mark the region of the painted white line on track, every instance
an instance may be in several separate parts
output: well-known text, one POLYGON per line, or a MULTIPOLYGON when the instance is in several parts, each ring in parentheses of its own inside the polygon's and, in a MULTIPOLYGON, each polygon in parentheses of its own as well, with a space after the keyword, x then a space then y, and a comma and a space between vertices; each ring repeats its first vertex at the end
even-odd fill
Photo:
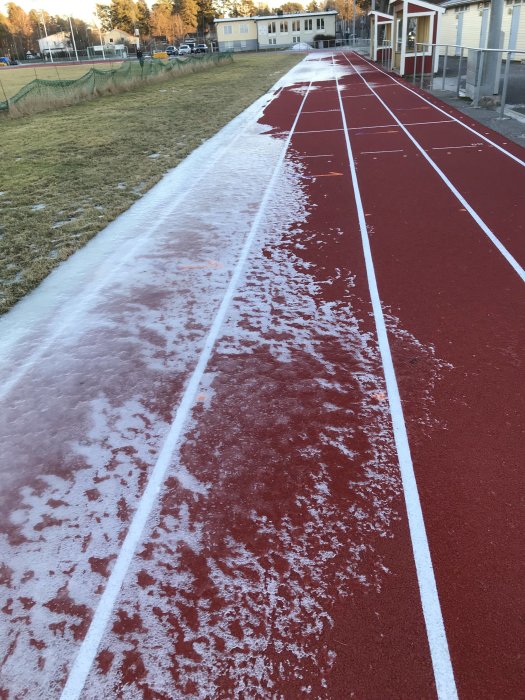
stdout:
POLYGON ((359 153, 364 154, 373 154, 394 153, 400 153, 404 152, 404 149, 395 149, 393 150, 387 150, 367 151, 362 151, 359 153))
POLYGON ((383 74, 391 80, 397 85, 408 91, 427 103, 432 107, 446 116, 451 120, 456 122, 466 129, 479 136, 485 141, 490 144, 513 160, 520 165, 525 167, 525 162, 475 129, 471 127, 456 117, 433 103, 411 88, 382 69, 372 63, 362 56, 360 56, 371 68, 383 74))
POLYGON ((327 157, 325 158, 334 157, 335 154, 320 154, 318 155, 302 155, 298 157, 302 159, 322 158, 327 157))
MULTIPOLYGON (((375 271, 364 211, 349 133, 346 127, 346 118, 343 104, 340 99, 340 107, 356 206, 357 210, 369 287, 380 353, 384 372, 393 431, 402 481, 410 534, 429 646, 438 696, 439 700, 457 700, 457 693, 447 640, 419 496, 401 400, 390 348, 375 271)), ((336 83, 338 82, 334 62, 334 72, 336 83)))
POLYGON ((335 109, 328 109, 324 110, 319 110, 307 111, 303 111, 303 114, 314 114, 325 113, 336 112, 339 110, 335 109))
MULTIPOLYGON (((456 121, 453 119, 446 119, 442 120, 432 121, 418 122, 406 123, 403 125, 408 126, 428 125, 439 124, 449 123, 453 123, 456 121)), ((396 126, 398 126, 397 123, 396 126)))
POLYGON ((258 232, 286 156, 292 135, 312 85, 312 80, 306 91, 287 139, 264 194, 261 203, 245 241, 231 278, 219 308, 208 333, 197 363, 185 389, 174 419, 133 517, 130 526, 96 609, 91 623, 74 662, 61 695, 61 700, 77 700, 82 692, 113 610, 123 582, 140 540, 147 520, 156 501, 174 452, 184 428, 189 414, 194 404, 195 397, 227 312, 235 293, 252 245, 258 232))
MULTIPOLYGON (((431 158, 425 150, 414 137, 372 87, 370 87, 365 79, 360 74, 360 78, 385 109, 394 119, 431 166, 458 200, 469 213, 478 225, 501 254, 515 271, 521 279, 525 282, 525 271, 468 202, 439 167, 431 158)), ((348 63, 354 68, 350 60, 345 56, 348 63)))
POLYGON ((297 131, 296 130, 295 135, 301 134, 322 133, 335 132, 339 132, 343 130, 344 129, 340 129, 336 128, 334 129, 323 129, 317 130, 297 131))
POLYGON ((427 150, 456 150, 467 149, 478 148, 484 144, 480 143, 476 143, 478 144, 473 144, 457 146, 434 147, 432 147, 427 150))

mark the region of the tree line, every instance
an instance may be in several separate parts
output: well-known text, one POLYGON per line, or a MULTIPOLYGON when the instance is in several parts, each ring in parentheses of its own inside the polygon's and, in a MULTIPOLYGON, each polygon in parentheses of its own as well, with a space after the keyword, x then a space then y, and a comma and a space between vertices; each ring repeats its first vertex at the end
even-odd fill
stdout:
MULTIPOLYGON (((204 37, 210 30, 214 17, 221 18, 227 16, 236 17, 322 11, 337 10, 342 19, 352 18, 354 11, 360 14, 367 0, 312 0, 304 5, 298 2, 285 2, 278 8, 270 9, 267 3, 256 3, 252 0, 157 0, 150 9, 145 0, 113 0, 109 2, 97 4, 92 24, 71 16, 77 49, 82 50, 100 42, 99 29, 104 32, 117 29, 133 34, 139 33, 142 43, 153 37, 165 37, 169 41, 180 41, 188 34, 196 33, 204 37)), ((11 55, 21 58, 29 51, 38 52, 38 40, 45 36, 61 32, 70 35, 70 21, 68 17, 53 15, 44 10, 25 11, 14 2, 7 2, 7 14, 0 13, 0 55, 11 55)))

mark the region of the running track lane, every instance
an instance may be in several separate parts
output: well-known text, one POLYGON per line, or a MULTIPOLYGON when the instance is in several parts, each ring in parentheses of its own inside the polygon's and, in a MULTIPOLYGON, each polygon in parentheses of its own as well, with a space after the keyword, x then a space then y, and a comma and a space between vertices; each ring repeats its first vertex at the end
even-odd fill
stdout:
MULTIPOLYGON (((287 697, 435 697, 433 681, 381 372, 335 84, 320 64, 315 71, 325 74, 307 97, 285 164, 235 298, 199 390, 187 432, 125 582, 82 697, 266 697, 281 691, 287 697)), ((46 457, 42 451, 54 418, 37 409, 23 425, 17 408, 31 391, 44 394, 50 372, 17 393, 10 432, 29 435, 48 474, 49 489, 24 476, 25 490, 10 526, 11 550, 42 557, 48 532, 65 527, 64 534, 78 527, 87 570, 71 536, 66 539, 47 581, 33 561, 16 583, 24 595, 13 597, 8 578, 19 572, 13 560, 0 572, 9 597, 3 610, 11 640, 2 671, 16 658, 15 675, 47 690, 63 677, 92 614, 76 579, 82 570, 87 588, 97 576, 101 594, 136 502, 131 484, 141 488, 184 383, 184 374, 149 369, 145 361, 148 352, 161 365, 177 353, 192 357, 201 343, 203 322, 198 294, 218 304, 214 282, 224 285, 228 237, 212 241, 195 235, 187 250, 171 240, 141 263, 156 265, 160 285, 136 286, 132 296, 105 292, 106 323, 92 328, 89 318, 79 354, 70 339, 65 352, 77 362, 52 409, 57 410, 84 385, 82 397, 97 396, 96 387, 86 387, 82 365, 104 366, 102 389, 111 394, 109 403, 93 400, 97 425, 86 425, 82 411, 75 410, 70 421, 83 437, 76 454, 93 461, 95 482, 83 497, 62 481, 76 466, 66 460, 65 439, 74 439, 64 404, 54 448, 46 457), (28 521, 21 523, 39 496, 47 500, 47 512, 35 521, 33 548, 28 521), (176 317, 184 346, 159 342, 176 317), (112 337, 112 328, 124 311, 131 342, 112 337), (100 524, 118 504, 117 538, 100 524), (33 633, 47 615, 54 627, 51 642, 33 633), (185 304, 182 272, 191 280, 193 293, 185 304), (92 548, 100 533, 109 540, 102 555, 92 548), (165 304, 172 274, 176 306, 165 304), (91 510, 90 533, 79 514, 91 510), (124 424, 119 405, 124 404, 131 419, 124 424), (146 422, 157 415, 158 426, 146 422)), ((437 333, 442 354, 433 346, 436 323, 426 324, 423 298, 387 320, 401 388, 411 396, 405 405, 411 437, 439 462, 427 440, 438 440, 451 455, 449 415, 443 415, 443 395, 463 370, 448 367, 450 348, 437 333), (411 333, 414 307, 419 315, 417 333, 411 333)), ((306 88, 304 81, 283 91, 268 107, 262 121, 278 141, 290 129, 306 88)), ((395 264, 403 298, 420 294, 418 274, 411 286, 410 241, 402 236, 395 264)), ((393 287, 392 258, 373 251, 383 296, 383 274, 393 287)), ((397 246, 376 216, 369 232, 374 246, 381 235, 392 251, 397 246)), ((475 692, 461 678, 463 697, 506 697, 505 692, 475 692)), ((464 308, 443 304, 440 311, 464 323, 464 308)), ((344 85, 356 119, 364 104, 344 85)), ((254 208, 235 196, 236 219, 254 208)), ((57 364, 57 357, 43 353, 41 365, 57 364)), ((453 425, 456 443, 466 440, 453 425)), ((434 229, 420 233, 428 244, 434 229)), ((361 178, 363 156, 355 152, 361 178)), ((376 215, 366 204, 367 219, 376 215)))
MULTIPOLYGON (((331 137, 318 139, 327 115, 319 112, 330 101, 340 124, 335 85, 326 81, 313 85, 291 140, 288 168, 295 182, 293 203, 285 198, 286 178, 277 187, 259 242, 207 370, 214 382, 199 399, 208 409, 198 406, 179 456, 182 469, 208 488, 189 499, 179 480, 169 477, 158 509, 149 524, 85 687, 86 698, 125 686, 147 696, 160 687, 178 697, 255 697, 271 695, 345 697, 349 695, 434 697, 433 680, 401 494, 373 328, 353 200, 344 197, 352 181, 345 170, 344 137, 339 127, 331 137)), ((289 106, 280 97, 266 110, 263 121, 280 134, 291 125, 289 106)))
MULTIPOLYGON (((460 697, 518 698, 523 689, 522 621, 516 613, 523 601, 522 577, 523 507, 520 489, 523 437, 523 397, 519 389, 524 310, 522 281, 402 131, 394 127, 371 130, 360 129, 365 123, 392 124, 392 117, 373 94, 370 85, 398 116, 406 108, 418 107, 417 99, 398 86, 381 90, 385 77, 354 55, 337 59, 359 71, 342 79, 344 105, 384 305, 402 325, 451 365, 444 381, 430 387, 434 402, 429 420, 424 422, 412 398, 416 389, 429 381, 425 369, 392 334, 392 345, 444 617, 460 697), (366 96, 344 100, 345 93, 366 96)), ((473 159, 462 149, 452 150, 438 162, 472 206, 485 217, 496 234, 514 254, 522 253, 524 201, 525 170, 502 152, 484 145, 473 159), (496 193, 514 192, 514 199, 492 197, 488 172, 497 173, 496 193)), ((426 147, 462 136, 459 131, 453 135, 449 123, 407 128, 426 147)), ((410 121, 435 121, 437 112, 414 110, 410 121)))

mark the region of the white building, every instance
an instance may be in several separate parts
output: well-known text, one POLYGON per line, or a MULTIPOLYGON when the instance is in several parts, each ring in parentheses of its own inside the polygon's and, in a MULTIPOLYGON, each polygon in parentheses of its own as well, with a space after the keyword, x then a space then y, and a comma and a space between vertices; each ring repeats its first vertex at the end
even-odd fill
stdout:
POLYGON ((337 11, 332 11, 261 16, 215 19, 219 51, 245 51, 262 49, 283 48, 300 43, 305 43, 313 45, 314 41, 322 41, 321 37, 330 37, 335 41, 337 11))
MULTIPOLYGON (((488 29, 490 17, 491 1, 467 0, 449 0, 441 5, 446 11, 442 19, 439 43, 474 48, 487 46, 488 29)), ((525 2, 521 0, 505 0, 505 5, 502 23, 502 43, 501 48, 507 48, 525 52, 525 2)), ((453 53, 459 53, 461 49, 456 49, 453 53)), ((445 52, 442 48, 440 53, 445 52)))

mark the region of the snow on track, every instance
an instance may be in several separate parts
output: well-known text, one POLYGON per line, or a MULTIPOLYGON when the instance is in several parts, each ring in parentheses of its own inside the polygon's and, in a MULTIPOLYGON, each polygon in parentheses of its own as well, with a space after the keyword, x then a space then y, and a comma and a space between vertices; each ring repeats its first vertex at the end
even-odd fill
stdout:
MULTIPOLYGON (((343 131, 332 124, 343 100, 351 139, 390 139, 391 119, 377 111, 347 62, 337 64, 338 91, 331 54, 317 54, 300 63, 271 92, 204 145, 0 321, 0 444, 2 484, 0 523, 0 692, 6 697, 59 697, 108 581, 137 508, 227 290, 249 231, 254 231, 253 244, 216 333, 184 427, 111 614, 85 685, 73 691, 85 698, 243 698, 436 697, 412 555, 380 355, 376 338, 343 131), (260 217, 261 205, 274 171, 276 180, 260 217), (282 168, 276 169, 289 142, 282 168)), ((378 276, 391 299, 391 270, 399 270, 400 303, 388 301, 383 310, 418 460, 425 445, 438 438, 447 451, 448 415, 434 406, 462 359, 441 342, 437 351, 418 306, 413 317, 405 311, 413 272, 402 231, 397 231, 400 253, 384 260, 391 235, 378 250, 378 276)), ((364 200, 371 246, 385 235, 384 222, 364 200)), ((374 156, 357 150, 357 169, 370 187, 368 158, 405 158, 403 153, 374 156)))

